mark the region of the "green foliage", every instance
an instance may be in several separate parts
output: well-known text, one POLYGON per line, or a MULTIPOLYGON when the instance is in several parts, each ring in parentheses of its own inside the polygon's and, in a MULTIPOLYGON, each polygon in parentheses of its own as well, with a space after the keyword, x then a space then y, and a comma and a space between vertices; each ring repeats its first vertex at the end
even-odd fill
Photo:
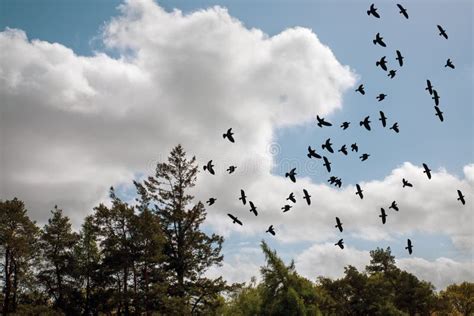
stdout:
POLYGON ((456 312, 462 315, 474 315, 474 283, 464 282, 458 285, 456 284, 449 285, 444 291, 441 291, 440 295, 446 304, 446 309, 452 313, 456 312))

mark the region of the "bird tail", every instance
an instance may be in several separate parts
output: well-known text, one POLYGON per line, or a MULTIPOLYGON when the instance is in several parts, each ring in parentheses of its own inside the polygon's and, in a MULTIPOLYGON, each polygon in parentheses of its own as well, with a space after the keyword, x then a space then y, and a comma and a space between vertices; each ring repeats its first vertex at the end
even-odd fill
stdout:
POLYGON ((364 125, 363 124, 363 122, 360 122, 360 126, 364 125))
POLYGON ((307 154, 308 158, 311 158, 311 155, 309 153, 307 154))
POLYGON ((378 60, 376 63, 376 66, 379 66, 380 64, 380 62, 378 60))
POLYGON ((227 136, 226 134, 223 134, 223 135, 224 140, 227 136))
POLYGON ((203 170, 206 170, 207 168, 207 166, 203 166, 203 170))
POLYGON ((368 15, 370 15, 370 11, 368 9, 367 14, 368 15))
POLYGON ((376 44, 376 40, 373 40, 373 44, 375 45, 376 44))
POLYGON ((285 177, 288 177, 289 175, 289 173, 287 173, 286 172, 285 177))

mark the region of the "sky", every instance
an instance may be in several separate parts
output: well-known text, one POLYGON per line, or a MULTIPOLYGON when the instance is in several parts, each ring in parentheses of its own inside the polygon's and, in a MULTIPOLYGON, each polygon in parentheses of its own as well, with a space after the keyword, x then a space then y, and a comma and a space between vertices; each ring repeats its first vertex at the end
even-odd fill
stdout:
POLYGON ((301 274, 313 280, 319 275, 341 277, 344 265, 366 266, 370 249, 390 246, 400 266, 442 288, 450 283, 474 279, 473 254, 474 145, 473 120, 473 4, 469 1, 411 1, 406 4, 409 20, 400 15, 394 1, 377 1, 380 20, 365 14, 371 3, 362 1, 162 1, 143 0, 119 1, 21 1, 0 0, 0 138, 2 149, 0 160, 0 198, 23 198, 34 219, 43 224, 55 203, 62 207, 77 227, 94 206, 106 199, 108 187, 114 185, 125 199, 133 199, 132 181, 153 172, 154 163, 165 160, 171 148, 179 143, 202 164, 213 158, 218 175, 199 173, 196 199, 218 198, 216 204, 207 208, 208 216, 204 230, 224 235, 224 266, 209 272, 212 276, 223 275, 230 281, 245 281, 258 274, 258 267, 264 262, 258 243, 264 238, 287 261, 294 259, 301 274), (428 78, 439 93, 444 123, 434 115, 433 101, 425 89, 428 78), (357 142, 360 153, 327 153, 320 147, 330 137, 336 149, 357 142), (320 161, 306 158, 308 144, 331 159, 333 170, 328 174, 320 161), (257 218, 236 199, 242 187, 260 211, 257 218), (378 216, 381 207, 387 208, 396 199, 401 211, 388 211, 387 225, 382 225, 378 216), (390 69, 398 70, 393 80, 374 63, 385 55, 390 69), (284 215, 280 209, 289 193, 294 191, 297 201, 292 210, 284 215), (378 120, 379 110, 386 114, 389 126, 398 121, 400 133, 382 127, 378 120), (236 144, 222 140, 222 134, 231 126, 235 132, 236 144), (225 214, 232 211, 244 221, 242 228, 232 224, 225 214), (315 125, 317 113, 333 123, 332 127, 320 128, 315 125), (332 175, 342 178, 342 188, 329 187, 326 180, 332 175), (358 125, 365 116, 370 116, 373 130, 367 131, 358 125), (283 176, 293 167, 298 171, 296 185, 283 176), (312 196, 312 206, 305 206, 301 194, 304 187, 312 196), (414 253, 410 257, 404 248, 407 237, 414 241, 414 253), (421 163, 427 163, 434 173, 430 181, 422 172, 421 163), (372 41, 379 31, 388 47, 375 46, 372 41), (336 215, 342 219, 345 229, 341 234, 334 227, 336 215), (354 195, 356 182, 365 190, 363 201, 354 195), (448 41, 438 35, 437 24, 443 25, 449 36, 448 41), (457 200, 457 188, 463 191, 467 202, 463 207, 457 200), (402 190, 400 178, 407 178, 415 187, 402 190), (228 175, 224 171, 230 163, 238 166, 236 174, 228 175), (395 59, 396 49, 406 57, 401 68, 395 59), (276 237, 264 233, 270 223, 276 227, 276 237), (342 251, 333 244, 342 237, 347 247, 342 251), (365 163, 357 159, 362 152, 371 154, 365 163), (362 83, 367 93, 363 96, 354 91, 362 83), (352 123, 346 131, 338 127, 344 120, 352 123), (449 57, 457 68, 443 67, 449 57), (388 95, 381 103, 375 98, 380 92, 388 95))

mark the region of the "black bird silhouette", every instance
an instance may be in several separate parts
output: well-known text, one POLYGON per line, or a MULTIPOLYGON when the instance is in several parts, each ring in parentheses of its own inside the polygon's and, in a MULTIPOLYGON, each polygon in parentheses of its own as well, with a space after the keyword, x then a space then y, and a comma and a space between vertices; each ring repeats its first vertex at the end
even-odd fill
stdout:
POLYGON ((383 37, 380 36, 380 33, 378 33, 377 32, 376 37, 373 41, 374 45, 378 44, 383 47, 386 47, 386 45, 383 41, 383 37))
POLYGON ((367 12, 367 15, 372 15, 377 18, 380 18, 380 16, 377 12, 377 7, 376 9, 374 4, 371 4, 370 8, 367 12))
POLYGON ((335 227, 339 229, 340 232, 344 232, 343 231, 342 223, 338 217, 336 217, 336 223, 335 227))
POLYGON ((328 182, 332 185, 333 184, 336 182, 337 178, 336 176, 332 176, 326 181, 328 182))
POLYGON ((399 133, 399 129, 398 122, 395 122, 390 129, 396 131, 394 132, 399 133))
POLYGON ((236 223, 242 226, 243 224, 239 219, 231 214, 228 213, 227 215, 233 220, 233 223, 236 223))
POLYGON ((443 38, 448 39, 448 34, 447 36, 446 30, 445 30, 439 25, 437 25, 439 32, 440 32, 439 35, 445 37, 443 38))
POLYGON ((233 173, 236 169, 238 167, 234 166, 231 165, 231 167, 230 165, 226 171, 230 172, 229 173, 229 174, 233 173))
POLYGON ((426 174, 429 180, 430 178, 431 180, 431 171, 427 165, 427 164, 424 163, 422 164, 424 169, 423 173, 427 173, 426 174))
POLYGON ((334 244, 338 246, 342 249, 344 249, 343 239, 341 239, 336 243, 334 244))
POLYGON ((401 4, 397 4, 397 6, 400 10, 401 11, 398 13, 402 14, 407 20, 409 17, 407 11, 401 4))
POLYGON ((433 90, 433 95, 432 99, 435 101, 435 105, 438 106, 439 104, 439 100, 440 98, 437 92, 437 90, 433 89, 432 92, 433 90))
POLYGON ((297 173, 295 172, 296 168, 294 168, 289 171, 291 172, 287 172, 285 175, 285 177, 289 177, 292 182, 295 183, 296 181, 296 177, 295 177, 297 173))
POLYGON ((436 110, 436 114, 435 115, 439 117, 440 121, 443 122, 444 120, 443 113, 438 106, 434 106, 435 110, 436 110))
POLYGON ((320 118, 318 114, 317 117, 317 119, 318 123, 316 124, 320 127, 327 126, 332 126, 332 124, 328 122, 326 122, 324 118, 320 118))
POLYGON ((447 59, 445 67, 449 67, 453 69, 455 69, 455 66, 454 65, 450 59, 447 59))
POLYGON ((266 233, 270 233, 271 235, 275 236, 275 232, 273 226, 274 225, 270 225, 268 229, 267 228, 266 233))
POLYGON ((388 208, 391 209, 392 209, 396 211, 399 211, 398 205, 397 205, 396 201, 394 201, 390 204, 392 205, 388 208))
POLYGON ((322 149, 325 149, 331 153, 334 153, 334 151, 332 147, 332 143, 330 142, 330 138, 329 138, 324 142, 326 143, 322 144, 322 149))
POLYGON ((254 205, 252 201, 249 201, 250 208, 251 206, 250 212, 253 212, 256 217, 258 214, 257 209, 254 205))
POLYGON ((361 185, 357 184, 356 185, 357 192, 354 194, 359 195, 360 199, 363 199, 363 191, 360 186, 361 185))
POLYGON ((313 157, 319 159, 323 158, 318 154, 317 154, 315 150, 310 147, 312 146, 308 146, 308 152, 307 157, 311 159, 313 157))
POLYGON ((335 182, 335 186, 339 187, 340 189, 342 185, 342 181, 341 178, 336 178, 335 182))
POLYGON ((379 111, 380 116, 379 120, 381 121, 383 127, 386 127, 386 122, 387 118, 386 118, 384 113, 383 111, 379 111))
POLYGON ((306 201, 309 206, 311 203, 311 194, 310 196, 308 192, 305 188, 304 190, 303 188, 304 198, 306 201))
POLYGON ((424 89, 428 91, 431 96, 433 93, 433 87, 430 81, 430 80, 427 79, 426 81, 427 83, 427 87, 424 89))
POLYGON ((396 70, 390 70, 387 76, 391 78, 392 79, 394 78, 396 74, 396 70))
POLYGON ((215 172, 213 168, 215 166, 212 164, 212 160, 211 160, 207 163, 208 164, 203 166, 203 170, 207 170, 213 175, 215 175, 215 172))
POLYGON ((363 154, 363 155, 358 158, 362 159, 360 160, 363 161, 367 160, 370 155, 366 153, 363 154))
POLYGON ((326 158, 328 157, 323 156, 323 160, 324 160, 323 166, 325 166, 328 172, 331 172, 331 162, 326 158))
POLYGON ((354 91, 359 92, 363 95, 365 95, 365 92, 363 84, 358 85, 360 86, 354 91))
POLYGON ((236 141, 234 139, 233 136, 234 133, 232 132, 232 128, 229 128, 226 133, 223 134, 223 139, 228 138, 229 141, 233 143, 236 141))
POLYGON ((457 200, 458 200, 464 205, 465 205, 465 201, 464 196, 460 190, 457 190, 458 196, 457 200))
POLYGON ((404 66, 403 65, 403 60, 404 58, 399 50, 396 50, 397 57, 396 58, 396 59, 399 63, 400 67, 404 66))
POLYGON ((386 65, 387 64, 386 60, 386 56, 384 56, 378 61, 376 61, 376 66, 380 66, 384 71, 387 71, 388 69, 386 65))
POLYGON ((348 155, 347 148, 346 150, 346 146, 345 144, 337 151, 343 153, 344 155, 348 155))
POLYGON ((360 121, 360 126, 364 126, 369 132, 371 130, 370 123, 372 122, 368 119, 371 117, 367 116, 363 121, 360 121))
POLYGON ((288 205, 284 205, 284 207, 280 208, 284 211, 282 212, 286 212, 290 210, 292 206, 291 206, 287 204, 288 205))
POLYGON ((412 254, 412 250, 413 246, 411 240, 409 239, 407 239, 407 246, 404 248, 407 249, 410 255, 412 254))
POLYGON ((243 189, 241 189, 240 192, 241 192, 241 196, 239 198, 239 200, 241 200, 245 206, 246 202, 246 197, 245 193, 243 189))
POLYGON ((350 124, 350 122, 343 122, 340 127, 344 129, 342 130, 346 130, 349 126, 350 124))
POLYGON ((383 100, 384 100, 387 95, 383 93, 380 93, 376 98, 379 102, 383 100))
POLYGON ((404 178, 402 179, 403 187, 404 189, 407 185, 407 187, 412 187, 414 186, 410 183, 404 178))
POLYGON ((210 197, 212 198, 207 199, 209 200, 205 202, 208 203, 209 206, 213 205, 216 201, 218 199, 214 198, 210 197))
POLYGON ((381 215, 378 216, 381 217, 382 221, 382 224, 385 224, 386 222, 386 218, 387 216, 385 212, 384 208, 381 208, 381 215))
POLYGON ((295 200, 294 194, 292 191, 286 200, 289 200, 293 202, 294 203, 296 203, 296 198, 295 200))
POLYGON ((351 151, 359 152, 358 151, 358 147, 356 143, 355 143, 351 145, 351 151))

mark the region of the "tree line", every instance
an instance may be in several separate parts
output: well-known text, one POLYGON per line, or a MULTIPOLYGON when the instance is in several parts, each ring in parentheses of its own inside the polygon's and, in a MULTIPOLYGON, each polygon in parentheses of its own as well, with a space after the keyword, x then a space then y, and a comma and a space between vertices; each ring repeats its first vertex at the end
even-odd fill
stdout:
POLYGON ((30 218, 23 202, 18 199, 0 200, 0 263, 2 291, 0 297, 2 315, 419 315, 474 315, 474 283, 452 284, 438 294, 432 285, 397 267, 389 248, 371 251, 371 261, 364 272, 350 266, 345 268, 344 277, 336 280, 320 277, 313 282, 299 275, 293 262, 287 266, 263 240, 261 246, 267 262, 261 268, 261 281, 252 280, 242 284, 229 284, 221 278, 208 278, 205 273, 209 268, 223 263, 222 246, 224 239, 217 234, 207 234, 200 228, 207 216, 202 202, 194 203, 189 191, 195 185, 198 169, 195 157, 188 158, 182 146, 178 145, 171 152, 166 162, 157 164, 155 173, 142 181, 133 181, 136 188, 136 200, 133 205, 122 200, 110 189, 111 205, 99 204, 85 219, 79 232, 74 232, 70 220, 58 206, 54 207, 47 223, 41 228, 30 218))

